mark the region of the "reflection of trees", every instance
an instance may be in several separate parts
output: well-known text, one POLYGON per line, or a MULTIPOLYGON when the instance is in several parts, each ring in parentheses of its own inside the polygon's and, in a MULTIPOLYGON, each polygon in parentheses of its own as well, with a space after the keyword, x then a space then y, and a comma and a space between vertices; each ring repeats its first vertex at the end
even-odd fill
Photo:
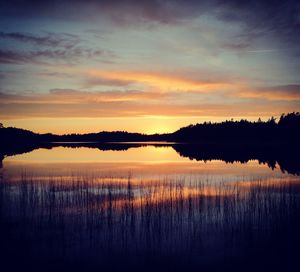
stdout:
POLYGON ((238 162, 245 163, 251 160, 257 160, 261 163, 267 164, 270 168, 274 169, 277 163, 282 171, 292 174, 299 175, 300 173, 300 161, 298 155, 300 151, 298 147, 287 145, 257 145, 253 144, 249 145, 234 144, 228 145, 230 144, 209 144, 177 144, 172 146, 180 156, 187 157, 192 160, 202 161, 221 160, 230 163, 238 162))
MULTIPOLYGON (((145 135, 136 133, 120 132, 107 132, 93 133, 81 135, 77 134, 62 135, 62 136, 50 134, 36 134, 30 131, 16 128, 0 128, 0 155, 1 167, 4 156, 24 153, 29 152, 37 148, 51 148, 57 146, 71 147, 74 148, 80 147, 97 148, 102 151, 109 150, 126 150, 139 147, 146 145, 143 141, 164 141, 183 142, 189 144, 175 144, 171 146, 182 156, 198 160, 210 160, 217 159, 229 162, 246 162, 252 159, 256 159, 274 169, 277 162, 280 166, 281 170, 294 174, 300 174, 300 164, 298 156, 299 152, 300 126, 300 113, 296 112, 281 116, 278 122, 273 117, 264 123, 260 118, 257 122, 250 122, 246 120, 234 121, 233 120, 220 123, 206 123, 188 126, 180 129, 172 134, 154 135, 145 135)), ((162 142, 156 146, 171 145, 162 142)))
POLYGON ((0 169, 4 168, 3 167, 3 163, 4 157, 1 153, 0 156, 0 169))
MULTIPOLYGON (((278 163, 281 171, 296 175, 300 175, 300 163, 298 155, 300 151, 300 147, 284 144, 286 145, 278 145, 240 144, 156 144, 149 144, 155 146, 171 146, 181 157, 187 157, 191 160, 203 161, 220 160, 230 163, 238 162, 245 163, 251 160, 257 160, 261 163, 267 164, 273 170, 278 163)), ((78 148, 82 147, 99 149, 99 152, 112 150, 113 151, 125 151, 132 148, 139 148, 148 144, 131 143, 113 143, 109 144, 97 143, 44 143, 46 144, 36 145, 20 146, 16 145, 11 149, 2 150, 6 153, 0 154, 1 168, 2 166, 2 160, 4 159, 4 155, 9 155, 7 156, 30 152, 37 148, 45 148, 50 149, 54 147, 61 146, 69 148, 78 148)))

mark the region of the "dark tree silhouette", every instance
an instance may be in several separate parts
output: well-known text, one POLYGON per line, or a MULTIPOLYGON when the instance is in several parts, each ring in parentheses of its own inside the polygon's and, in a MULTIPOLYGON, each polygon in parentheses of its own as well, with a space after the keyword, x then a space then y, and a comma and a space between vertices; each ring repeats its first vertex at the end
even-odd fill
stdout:
POLYGON ((234 143, 238 142, 243 143, 267 143, 290 142, 292 139, 296 145, 300 136, 300 112, 294 112, 285 115, 283 114, 278 121, 273 117, 264 122, 260 119, 256 122, 251 122, 243 119, 239 121, 232 120, 219 123, 204 122, 203 124, 190 125, 182 128, 173 133, 167 134, 156 134, 148 135, 137 133, 132 133, 121 131, 108 132, 104 131, 98 133, 57 135, 51 134, 37 134, 30 131, 11 127, 1 129, 0 138, 0 146, 15 145, 29 143, 34 144, 52 142, 97 142, 101 143, 116 142, 170 141, 192 143, 206 143, 210 142, 219 143, 234 143))
POLYGON ((4 128, 0 129, 0 159, 8 155, 18 154, 31 151, 37 148, 51 148, 55 146, 59 146, 78 147, 82 146, 104 150, 126 150, 130 148, 142 146, 144 142, 160 142, 159 145, 165 145, 168 141, 167 145, 171 145, 180 155, 188 157, 191 159, 202 160, 220 159, 229 162, 239 161, 246 162, 251 159, 256 159, 274 168, 277 162, 282 170, 294 174, 300 174, 300 163, 298 156, 300 149, 299 141, 300 137, 300 112, 295 112, 280 116, 278 123, 274 117, 266 121, 250 122, 246 120, 236 121, 231 120, 220 123, 216 123, 206 122, 202 124, 190 125, 170 134, 158 134, 148 135, 136 133, 130 133, 122 131, 93 133, 80 135, 81 134, 70 134, 61 136, 52 134, 37 134, 30 131, 16 128, 4 128), (184 143, 182 145, 174 144, 170 142, 184 143))
POLYGON ((298 141, 300 134, 300 115, 298 111, 297 113, 290 113, 286 115, 282 115, 278 123, 274 117, 271 117, 268 121, 264 122, 260 119, 256 122, 251 122, 246 120, 234 121, 232 120, 219 123, 212 123, 210 122, 201 124, 191 125, 180 129, 174 133, 173 133, 171 137, 173 141, 186 142, 190 143, 191 142, 206 142, 225 143, 232 142, 234 143, 239 142, 262 143, 283 142, 289 141, 292 139, 298 141))

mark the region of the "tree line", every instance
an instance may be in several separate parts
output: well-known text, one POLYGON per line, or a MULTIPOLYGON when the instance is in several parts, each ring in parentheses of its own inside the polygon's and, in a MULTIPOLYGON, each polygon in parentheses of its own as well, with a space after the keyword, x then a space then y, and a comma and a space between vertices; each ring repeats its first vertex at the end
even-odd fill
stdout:
POLYGON ((149 135, 137 133, 131 133, 124 131, 115 131, 111 132, 103 131, 98 133, 57 135, 49 133, 45 134, 38 134, 31 131, 12 127, 5 128, 1 122, 0 127, 0 146, 16 145, 20 145, 28 143, 35 144, 49 142, 124 142, 161 141, 165 141, 195 143, 214 142, 218 143, 235 142, 258 142, 262 143, 285 142, 298 142, 300 138, 300 112, 291 112, 293 113, 284 114, 277 120, 273 117, 266 121, 258 120, 253 122, 243 119, 238 121, 230 120, 218 123, 206 122, 181 128, 173 133, 161 134, 155 134, 149 135))

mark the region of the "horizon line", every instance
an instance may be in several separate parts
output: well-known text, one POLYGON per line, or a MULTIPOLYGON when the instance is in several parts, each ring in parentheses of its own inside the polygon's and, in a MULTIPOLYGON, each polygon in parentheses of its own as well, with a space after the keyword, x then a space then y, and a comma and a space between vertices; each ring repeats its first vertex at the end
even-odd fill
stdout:
POLYGON ((233 117, 229 119, 225 119, 221 121, 205 121, 197 123, 191 123, 187 125, 179 127, 179 128, 173 131, 161 133, 157 132, 151 133, 135 132, 131 132, 127 130, 102 130, 93 132, 81 133, 71 132, 73 133, 64 133, 64 134, 48 132, 40 133, 42 132, 36 132, 33 130, 20 127, 10 126, 5 126, 0 121, 0 128, 15 128, 33 132, 33 133, 42 135, 49 134, 60 136, 69 135, 85 135, 89 134, 106 133, 120 133, 137 134, 149 136, 154 135, 161 135, 172 134, 181 129, 184 128, 192 126, 208 124, 220 124, 228 122, 237 122, 246 121, 250 123, 256 123, 261 122, 266 123, 272 120, 277 124, 280 118, 281 117, 286 116, 289 114, 299 114, 299 112, 295 111, 292 112, 284 113, 274 116, 273 114, 270 118, 264 117, 259 117, 255 120, 252 121, 246 118, 243 118, 237 119, 233 117))

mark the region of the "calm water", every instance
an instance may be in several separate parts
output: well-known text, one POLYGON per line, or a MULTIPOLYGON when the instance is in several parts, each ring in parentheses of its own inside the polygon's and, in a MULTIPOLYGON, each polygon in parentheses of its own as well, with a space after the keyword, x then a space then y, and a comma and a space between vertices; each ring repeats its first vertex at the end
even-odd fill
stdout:
POLYGON ((30 174, 35 178, 60 177, 65 177, 77 175, 93 174, 99 177, 105 177, 123 179, 127 180, 129 174, 134 181, 144 180, 163 179, 167 177, 178 178, 186 180, 202 178, 206 177, 218 181, 224 181, 228 182, 237 181, 241 181, 247 179, 262 179, 279 178, 298 179, 292 175, 282 173, 278 166, 273 170, 266 164, 259 163, 257 160, 252 160, 247 163, 236 162, 234 163, 227 163, 221 160, 203 161, 199 161, 181 156, 170 146, 166 147, 149 146, 130 148, 127 150, 115 151, 109 150, 105 151, 94 148, 87 148, 83 147, 75 148, 55 147, 51 149, 36 149, 29 153, 7 157, 3 162, 3 174, 11 178, 17 178, 24 174, 30 174))
POLYGON ((180 156, 172 146, 159 146, 147 145, 130 147, 125 150, 100 150, 96 148, 80 147, 75 148, 57 147, 50 149, 37 149, 27 153, 6 157, 1 168, 1 186, 0 191, 2 256, 16 270, 20 264, 32 269, 79 269, 83 268, 96 271, 141 270, 175 270, 200 271, 241 269, 246 270, 261 269, 265 271, 269 269, 294 267, 294 244, 298 241, 300 180, 298 176, 282 172, 276 163, 274 169, 257 161, 227 163, 220 160, 198 161, 190 157, 180 156), (18 259, 18 263, 11 262, 11 256, 18 259), (281 257, 274 259, 275 254, 281 257))

